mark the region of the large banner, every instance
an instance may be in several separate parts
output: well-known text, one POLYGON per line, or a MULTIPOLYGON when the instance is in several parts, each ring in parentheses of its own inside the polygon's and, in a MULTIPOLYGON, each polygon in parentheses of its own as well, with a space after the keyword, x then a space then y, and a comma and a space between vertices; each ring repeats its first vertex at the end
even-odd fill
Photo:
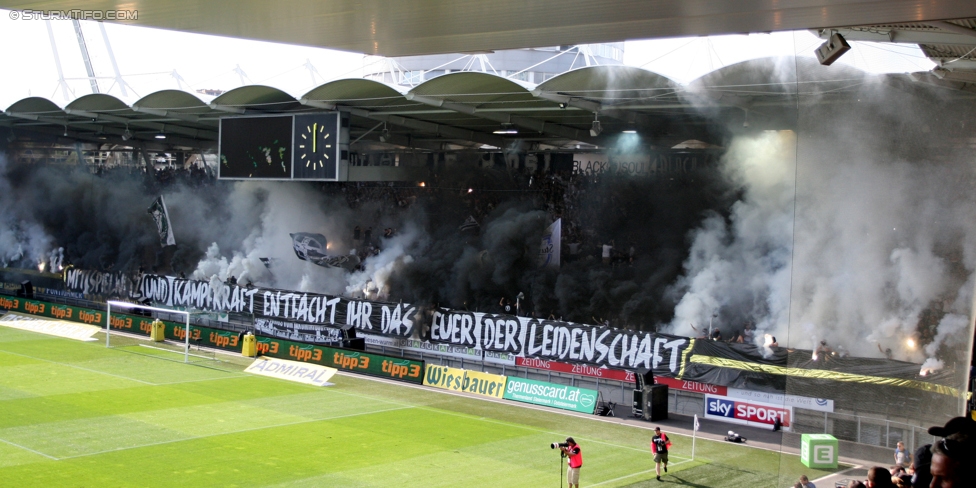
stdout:
POLYGON ((719 159, 720 152, 713 150, 702 150, 689 150, 609 155, 605 153, 578 153, 573 155, 573 173, 586 175, 607 174, 624 175, 632 177, 691 172, 707 168, 715 167, 715 163, 719 159))
POLYGON ((107 298, 113 298, 117 297, 126 298, 131 297, 138 289, 136 281, 130 275, 120 272, 114 272, 110 273, 72 268, 68 268, 64 273, 65 287, 67 291, 107 298))
POLYGON ((366 334, 360 334, 365 340, 366 344, 381 347, 390 347, 427 355, 433 355, 464 360, 479 361, 508 366, 514 366, 518 358, 512 354, 495 352, 440 343, 433 343, 412 337, 395 337, 366 334))
POLYGON ((593 413, 597 402, 597 392, 592 390, 514 377, 508 377, 504 395, 505 399, 587 413, 593 413))
POLYGON ((614 368, 636 369, 641 368, 652 369, 655 375, 674 377, 679 371, 683 354, 692 342, 689 338, 599 326, 592 326, 506 315, 475 312, 460 312, 442 308, 435 311, 429 335, 431 341, 491 351, 505 352, 520 356, 552 360, 578 362, 614 368))
POLYGON ((358 330, 376 334, 409 337, 415 331, 417 308, 409 304, 353 300, 336 296, 259 288, 248 288, 230 284, 188 280, 156 275, 145 275, 140 284, 141 296, 168 307, 187 307, 199 310, 254 314, 255 316, 287 322, 300 322, 324 325, 352 325, 358 330))
POLYGON ((303 342, 327 345, 340 345, 343 339, 342 329, 318 325, 296 323, 257 317, 253 320, 255 329, 259 334, 303 342))

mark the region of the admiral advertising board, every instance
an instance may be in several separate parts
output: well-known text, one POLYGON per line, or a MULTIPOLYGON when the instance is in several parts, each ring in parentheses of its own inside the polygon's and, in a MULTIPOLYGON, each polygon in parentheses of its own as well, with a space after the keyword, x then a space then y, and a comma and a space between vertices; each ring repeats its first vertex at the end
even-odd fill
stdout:
POLYGON ((714 395, 705 394, 705 418, 726 422, 762 427, 772 427, 775 421, 779 417, 783 429, 788 431, 791 425, 793 414, 792 407, 779 405, 775 405, 753 401, 714 395))

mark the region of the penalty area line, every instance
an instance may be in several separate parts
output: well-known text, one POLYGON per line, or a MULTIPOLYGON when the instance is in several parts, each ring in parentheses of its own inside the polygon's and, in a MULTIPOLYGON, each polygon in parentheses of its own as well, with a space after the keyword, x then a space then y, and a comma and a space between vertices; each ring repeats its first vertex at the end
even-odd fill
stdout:
MULTIPOLYGON (((624 476, 609 480, 607 480, 592 484, 587 485, 589 486, 598 486, 606 484, 611 483, 625 479, 649 473, 655 472, 655 468, 639 472, 630 474, 624 476)), ((669 463, 669 466, 676 466, 681 464, 686 463, 691 461, 691 459, 687 459, 676 463, 669 463)))
POLYGON ((153 383, 129 377, 92 369, 86 368, 68 363, 60 362, 22 354, 0 349, 0 352, 3 352, 14 355, 68 367, 93 373, 105 375, 117 378, 124 379, 147 385, 156 385, 153 383))
POLYGON ((122 451, 156 446, 196 440, 228 435, 233 435, 267 429, 273 429, 317 422, 330 421, 340 419, 396 411, 417 407, 400 407, 389 409, 381 410, 314 419, 251 428, 228 432, 224 432, 200 436, 190 437, 135 446, 123 447, 88 453, 51 459, 63 460, 79 458, 122 451))
POLYGON ((0 442, 2 442, 7 444, 30 452, 47 458, 53 460, 58 461, 60 459, 42 452, 34 450, 29 448, 7 440, 0 438, 0 442))

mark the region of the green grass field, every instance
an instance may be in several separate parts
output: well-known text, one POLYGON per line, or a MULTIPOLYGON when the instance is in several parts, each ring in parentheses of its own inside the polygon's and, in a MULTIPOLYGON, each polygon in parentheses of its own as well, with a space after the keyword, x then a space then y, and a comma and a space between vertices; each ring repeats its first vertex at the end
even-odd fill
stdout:
POLYGON ((691 439, 675 435, 670 470, 663 483, 656 481, 648 448, 649 430, 464 397, 339 374, 331 387, 316 387, 242 373, 245 358, 229 357, 183 365, 181 354, 142 347, 136 339, 112 339, 120 347, 105 348, 103 342, 78 342, 0 326, 0 485, 16 487, 243 486, 357 487, 406 486, 443 487, 559 486, 561 465, 549 443, 573 435, 584 449, 581 486, 630 487, 671 485, 756 487, 790 486, 802 472, 814 479, 827 473, 805 468, 795 456, 698 439, 695 460, 690 461, 691 439))

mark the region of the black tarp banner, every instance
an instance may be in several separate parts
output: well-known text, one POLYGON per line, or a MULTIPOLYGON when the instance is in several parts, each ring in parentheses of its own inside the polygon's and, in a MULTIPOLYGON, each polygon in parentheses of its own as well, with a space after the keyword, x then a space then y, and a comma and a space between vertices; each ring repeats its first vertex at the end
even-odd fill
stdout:
POLYGON ((261 288, 251 288, 222 283, 188 280, 156 275, 145 275, 141 281, 139 289, 142 297, 168 307, 184 307, 199 310, 251 314, 257 317, 279 320, 285 322, 300 322, 323 325, 351 325, 364 332, 408 338, 419 324, 414 323, 418 308, 410 304, 348 299, 344 297, 261 288))
POLYGON ((257 332, 266 336, 308 343, 323 345, 340 345, 343 338, 342 329, 328 326, 317 325, 288 322, 272 319, 256 317, 254 321, 254 327, 257 332))
POLYGON ((490 351, 503 352, 526 357, 591 364, 616 368, 637 369, 644 368, 653 370, 654 374, 673 377, 678 373, 686 351, 692 342, 689 338, 646 332, 506 315, 475 312, 462 312, 441 308, 434 312, 428 336, 430 341, 490 351))
POLYGON ((137 280, 125 273, 119 272, 102 272, 91 270, 86 270, 69 267, 64 272, 64 283, 66 291, 106 298, 132 298, 137 291, 137 280))

